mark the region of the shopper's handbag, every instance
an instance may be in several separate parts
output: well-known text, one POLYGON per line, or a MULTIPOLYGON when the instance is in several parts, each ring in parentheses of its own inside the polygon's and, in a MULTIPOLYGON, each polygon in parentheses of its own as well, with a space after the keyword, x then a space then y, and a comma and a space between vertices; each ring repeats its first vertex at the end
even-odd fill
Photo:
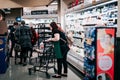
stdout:
POLYGON ((66 44, 62 45, 60 45, 61 50, 63 58, 64 57, 65 57, 70 49, 68 45, 66 44))
POLYGON ((69 45, 67 46, 71 46, 73 43, 73 42, 65 33, 61 32, 61 34, 64 34, 64 38, 59 38, 65 43, 69 45))
POLYGON ((19 38, 20 40, 20 27, 19 30, 19 37, 17 40, 17 36, 16 38, 15 36, 16 40, 16 42, 14 48, 15 51, 20 52, 21 50, 21 45, 19 44, 19 40, 18 40, 19 38))
POLYGON ((63 38, 59 38, 66 44, 63 45, 64 47, 67 51, 67 53, 70 49, 69 45, 66 40, 63 39, 63 38))
POLYGON ((66 35, 67 43, 71 46, 73 43, 73 41, 67 36, 66 35))
POLYGON ((17 43, 15 43, 15 48, 14 46, 15 51, 16 51, 20 52, 21 50, 21 45, 17 43))

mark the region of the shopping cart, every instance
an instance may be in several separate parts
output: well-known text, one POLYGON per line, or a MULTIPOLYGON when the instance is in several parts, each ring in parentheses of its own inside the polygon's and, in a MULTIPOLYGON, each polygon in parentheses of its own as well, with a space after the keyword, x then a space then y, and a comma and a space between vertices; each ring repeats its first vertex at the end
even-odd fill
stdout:
POLYGON ((55 63, 56 61, 55 56, 53 50, 53 45, 50 43, 44 43, 44 48, 45 49, 41 50, 36 49, 38 50, 33 50, 38 53, 38 56, 35 61, 33 65, 34 66, 28 69, 29 71, 29 75, 33 74, 32 73, 32 72, 35 73, 37 71, 46 73, 46 77, 49 78, 50 78, 50 76, 48 72, 49 69, 53 68, 55 73, 56 73, 55 63))

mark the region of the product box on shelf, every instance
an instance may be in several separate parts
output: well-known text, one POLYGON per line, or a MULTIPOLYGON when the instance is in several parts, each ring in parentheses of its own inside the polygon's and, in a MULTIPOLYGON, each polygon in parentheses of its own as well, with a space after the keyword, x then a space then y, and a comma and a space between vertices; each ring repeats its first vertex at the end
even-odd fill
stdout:
POLYGON ((85 36, 84 49, 84 56, 85 54, 84 61, 84 67, 85 75, 86 77, 84 78, 88 77, 88 79, 95 79, 95 36, 96 38, 95 33, 95 27, 91 28, 86 28, 85 31, 85 36))

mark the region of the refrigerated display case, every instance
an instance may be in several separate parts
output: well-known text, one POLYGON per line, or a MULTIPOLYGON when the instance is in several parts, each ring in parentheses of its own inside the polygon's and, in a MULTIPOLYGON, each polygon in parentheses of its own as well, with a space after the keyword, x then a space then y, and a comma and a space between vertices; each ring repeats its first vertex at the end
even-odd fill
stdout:
MULTIPOLYGON (((72 9, 69 9, 65 16, 65 25, 66 31, 67 33, 72 32, 73 34, 73 42, 74 42, 72 47, 71 48, 70 52, 69 50, 68 58, 68 62, 75 66, 77 69, 84 73, 85 73, 84 70, 84 56, 85 58, 84 52, 85 48, 84 44, 85 40, 85 34, 86 28, 94 26, 92 27, 101 27, 99 26, 107 27, 105 26, 110 27, 117 27, 117 23, 118 9, 118 4, 117 0, 108 0, 110 1, 106 1, 93 6, 88 7, 84 9, 79 10, 81 9, 76 10, 75 7, 72 11, 72 9)), ((87 41, 89 42, 92 40, 90 39, 87 41)), ((90 35, 89 33, 88 35, 90 35)), ((94 49, 93 47, 92 49, 94 49)))
POLYGON ((30 18, 23 18, 24 22, 25 20, 27 24, 32 23, 36 24, 41 23, 49 23, 55 21, 53 22, 58 22, 58 18, 56 17, 51 17, 45 18, 47 17, 42 17, 38 16, 38 18, 34 17, 30 18))

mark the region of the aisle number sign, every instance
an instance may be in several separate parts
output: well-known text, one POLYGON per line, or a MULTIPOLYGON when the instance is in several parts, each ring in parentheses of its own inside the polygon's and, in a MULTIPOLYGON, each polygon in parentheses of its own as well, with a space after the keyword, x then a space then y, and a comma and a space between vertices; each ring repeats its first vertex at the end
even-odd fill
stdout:
POLYGON ((106 80, 114 80, 114 42, 115 38, 114 40, 115 36, 115 29, 113 28, 99 28, 101 29, 97 29, 97 79, 95 80, 101 80, 99 79, 106 80))

